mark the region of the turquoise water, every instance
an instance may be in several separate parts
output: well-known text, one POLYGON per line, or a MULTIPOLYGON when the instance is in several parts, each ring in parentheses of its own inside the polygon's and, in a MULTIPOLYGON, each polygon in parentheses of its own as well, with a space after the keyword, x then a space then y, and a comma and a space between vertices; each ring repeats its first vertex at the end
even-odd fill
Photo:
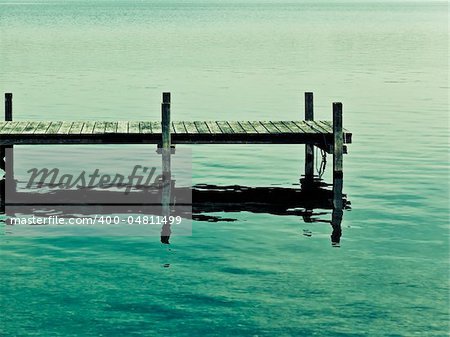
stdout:
MULTIPOLYGON (((247 213, 225 214, 239 221, 219 223, 193 222, 193 236, 172 238, 170 250, 155 238, 110 237, 26 238, 2 236, 0 240, 0 335, 5 336, 353 336, 448 336, 449 303, 448 76, 448 10, 446 2, 268 1, 0 1, 0 92, 14 92, 14 119, 158 119, 161 91, 172 91, 173 119, 302 119, 303 91, 315 91, 316 118, 331 119, 331 101, 344 102, 344 124, 355 136, 344 162, 344 189, 354 209, 344 214, 341 248, 330 247, 330 226, 324 223, 304 223, 301 218, 247 213), (303 230, 311 231, 312 236, 303 236, 303 230)), ((290 186, 298 181, 303 163, 302 146, 193 146, 193 183, 290 186)), ((70 148, 54 147, 62 155, 70 155, 70 148)), ((330 182, 329 168, 323 178, 330 182)))

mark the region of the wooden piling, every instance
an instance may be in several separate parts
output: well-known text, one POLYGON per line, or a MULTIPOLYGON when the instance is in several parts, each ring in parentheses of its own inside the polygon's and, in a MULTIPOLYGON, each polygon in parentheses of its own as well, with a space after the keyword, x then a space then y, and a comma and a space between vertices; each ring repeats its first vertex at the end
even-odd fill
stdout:
MULTIPOLYGON (((312 186, 314 179, 314 144, 306 144, 305 147, 305 186, 312 186)), ((305 92, 305 121, 313 121, 314 119, 313 92, 305 92)))
MULTIPOLYGON (((11 179, 10 174, 12 174, 13 164, 12 162, 13 158, 13 145, 7 146, 0 146, 0 168, 5 172, 4 176, 0 180, 0 213, 5 213, 6 187, 6 179, 11 179)), ((12 93, 5 93, 5 121, 12 121, 12 93)))
POLYGON ((5 121, 12 121, 12 93, 5 93, 5 121))
POLYGON ((343 208, 343 196, 342 192, 343 188, 343 128, 342 103, 333 103, 333 210, 332 219, 333 233, 331 237, 333 246, 338 246, 341 233, 341 224, 343 208))
POLYGON ((171 189, 172 185, 171 178, 171 129, 170 106, 171 96, 169 92, 164 92, 161 108, 161 128, 162 146, 161 150, 162 158, 162 171, 163 179, 161 199, 162 209, 162 215, 166 221, 161 230, 161 242, 168 245, 171 233, 170 221, 168 220, 171 213, 170 207, 171 199, 171 189))
MULTIPOLYGON (((6 186, 13 187, 15 192, 14 173, 14 166, 13 162, 14 158, 13 153, 13 145, 6 146, 5 161, 5 177, 7 182, 6 186)), ((13 121, 13 111, 12 100, 13 96, 12 93, 5 93, 5 121, 13 121)))
POLYGON ((165 149, 170 149, 171 145, 171 130, 170 123, 171 125, 170 111, 170 107, 171 95, 169 92, 165 92, 164 94, 163 92, 163 99, 161 112, 162 112, 161 126, 162 130, 162 148, 165 149))
MULTIPOLYGON (((4 214, 5 212, 5 199, 6 193, 5 180, 5 176, 1 176, 3 177, 0 177, 0 214, 4 214)), ((4 146, 0 146, 0 169, 4 171, 5 171, 5 148, 4 146)))
POLYGON ((334 138, 333 147, 333 179, 343 179, 343 132, 342 109, 342 103, 333 103, 333 140, 334 138))

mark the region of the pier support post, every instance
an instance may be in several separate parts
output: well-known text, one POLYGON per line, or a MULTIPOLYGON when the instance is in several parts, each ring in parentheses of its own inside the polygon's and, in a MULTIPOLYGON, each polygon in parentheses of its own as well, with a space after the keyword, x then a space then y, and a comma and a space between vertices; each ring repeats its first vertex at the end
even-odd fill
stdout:
MULTIPOLYGON (((305 170, 304 187, 312 187, 314 180, 314 144, 305 144, 305 170)), ((313 92, 305 92, 305 121, 313 121, 314 119, 313 92)))
MULTIPOLYGON (((1 177, 0 178, 0 214, 4 214, 5 212, 5 203, 6 193, 5 178, 6 174, 1 177)), ((0 146, 0 169, 4 171, 5 171, 5 155, 6 151, 5 150, 5 146, 0 146)))
MULTIPOLYGON (((0 146, 0 168, 5 172, 4 176, 0 180, 0 213, 5 214, 6 194, 6 180, 13 179, 13 145, 7 145, 5 146, 0 146)), ((12 93, 5 93, 5 121, 12 121, 12 93)))
POLYGON ((331 237, 333 245, 338 246, 340 241, 341 231, 341 223, 343 211, 343 196, 342 192, 343 188, 343 128, 342 103, 333 103, 333 210, 332 219, 333 233, 331 237))
POLYGON ((13 97, 12 93, 5 93, 5 121, 12 121, 12 97, 13 97))
POLYGON ((161 109, 162 117, 161 115, 162 139, 162 148, 165 149, 170 149, 171 145, 171 130, 170 126, 171 122, 170 113, 171 95, 170 92, 164 92, 163 95, 163 99, 161 109))
POLYGON ((162 161, 162 174, 163 178, 162 191, 162 216, 165 217, 166 221, 161 230, 161 242, 168 245, 171 233, 170 223, 168 219, 170 215, 171 189, 172 184, 171 179, 171 123, 170 112, 171 96, 169 92, 164 92, 161 108, 162 117, 161 118, 162 140, 161 147, 162 161))

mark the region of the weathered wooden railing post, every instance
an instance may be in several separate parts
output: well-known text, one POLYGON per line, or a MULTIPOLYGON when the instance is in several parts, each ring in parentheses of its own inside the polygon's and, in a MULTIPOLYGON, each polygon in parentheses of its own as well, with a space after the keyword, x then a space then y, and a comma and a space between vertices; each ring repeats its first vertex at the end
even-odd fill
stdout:
POLYGON ((5 121, 12 121, 12 93, 5 93, 5 121))
POLYGON ((333 210, 332 219, 333 233, 331 237, 333 245, 338 245, 340 241, 341 231, 341 223, 343 211, 343 196, 342 192, 343 188, 343 126, 342 103, 333 103, 333 210))
MULTIPOLYGON (((6 191, 6 178, 11 183, 13 182, 8 179, 13 179, 12 175, 13 163, 13 147, 11 144, 6 146, 0 146, 0 168, 5 172, 4 176, 0 180, 0 213, 5 213, 6 191)), ((12 93, 5 93, 5 121, 12 121, 12 93)))
MULTIPOLYGON (((304 186, 307 188, 312 186, 314 181, 314 144, 305 144, 305 175, 304 186)), ((314 119, 313 92, 305 92, 305 121, 313 121, 314 119)))
POLYGON ((162 114, 162 119, 161 123, 162 131, 162 148, 165 149, 170 149, 171 145, 171 130, 170 126, 171 122, 170 113, 171 95, 170 92, 164 92, 163 95, 162 110, 161 108, 162 114))
POLYGON ((161 230, 161 242, 165 244, 169 244, 169 242, 171 231, 169 219, 168 219, 170 215, 171 201, 171 129, 170 106, 171 96, 169 92, 163 92, 163 99, 161 109, 162 116, 161 117, 162 143, 161 145, 163 185, 162 186, 162 216, 165 217, 166 221, 161 230))
MULTIPOLYGON (((4 214, 5 212, 5 199, 6 195, 5 190, 5 175, 1 177, 0 178, 0 214, 4 214)), ((0 169, 4 171, 5 171, 5 148, 4 146, 0 146, 0 169)))

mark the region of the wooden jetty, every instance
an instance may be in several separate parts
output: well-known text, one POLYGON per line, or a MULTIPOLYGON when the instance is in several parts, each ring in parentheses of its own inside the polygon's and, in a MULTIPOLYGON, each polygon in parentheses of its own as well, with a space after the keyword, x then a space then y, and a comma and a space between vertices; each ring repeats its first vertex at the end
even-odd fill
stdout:
MULTIPOLYGON (((157 144, 163 158, 163 176, 170 180, 170 156, 176 144, 305 144, 305 173, 304 186, 306 187, 314 181, 314 146, 318 147, 333 156, 333 202, 336 209, 342 209, 343 154, 347 152, 346 144, 352 143, 352 134, 343 128, 342 111, 342 103, 332 103, 333 120, 314 120, 313 92, 305 92, 305 110, 304 119, 298 120, 256 121, 171 121, 171 94, 166 92, 162 94, 161 121, 141 121, 53 121, 25 120, 13 121, 12 93, 5 93, 5 121, 0 123, 0 168, 6 172, 5 177, 0 180, 0 213, 5 211, 5 181, 12 170, 13 157, 8 158, 6 149, 17 145, 72 144, 157 144)), ((170 203, 170 191, 162 196, 170 203)))
MULTIPOLYGON (((312 109, 312 94, 306 95, 308 101, 306 119, 293 121, 170 121, 170 95, 167 94, 163 106, 163 121, 12 121, 12 94, 6 94, 6 110, 5 121, 0 123, 0 145, 63 144, 160 144, 164 145, 171 144, 255 144, 312 144, 325 149, 328 153, 332 153, 333 137, 333 121, 314 121, 311 113, 312 109)), ((351 133, 343 129, 343 143, 351 143, 351 133)), ((340 103, 336 103, 336 109, 341 108, 340 103)))

